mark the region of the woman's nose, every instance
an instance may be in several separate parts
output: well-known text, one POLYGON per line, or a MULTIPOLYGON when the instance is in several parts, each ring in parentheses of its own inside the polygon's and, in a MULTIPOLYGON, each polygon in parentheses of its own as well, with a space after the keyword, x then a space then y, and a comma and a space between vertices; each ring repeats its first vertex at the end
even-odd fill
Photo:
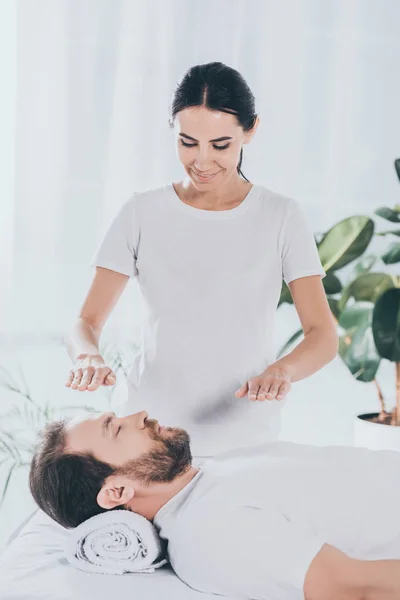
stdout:
POLYGON ((210 161, 208 153, 208 150, 204 149, 205 150, 199 150, 196 157, 195 163, 195 167, 200 171, 205 171, 209 169, 211 161, 210 161))

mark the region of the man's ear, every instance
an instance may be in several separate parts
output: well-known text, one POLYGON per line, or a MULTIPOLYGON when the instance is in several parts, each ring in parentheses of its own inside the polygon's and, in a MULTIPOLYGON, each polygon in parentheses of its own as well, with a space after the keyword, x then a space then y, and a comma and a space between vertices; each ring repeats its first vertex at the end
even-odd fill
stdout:
POLYGON ((97 502, 99 506, 105 509, 110 509, 127 504, 134 497, 135 493, 134 489, 130 482, 125 478, 109 477, 104 483, 97 496, 97 502))

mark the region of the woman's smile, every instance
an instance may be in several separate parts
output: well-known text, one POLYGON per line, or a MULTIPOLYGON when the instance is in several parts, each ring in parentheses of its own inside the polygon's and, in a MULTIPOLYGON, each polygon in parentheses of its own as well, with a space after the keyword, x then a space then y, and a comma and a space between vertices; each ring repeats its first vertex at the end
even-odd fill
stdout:
POLYGON ((215 173, 209 174, 201 174, 197 173, 194 169, 191 169, 191 171, 194 175, 197 181, 201 182, 201 183, 213 181, 217 175, 222 171, 220 170, 215 173))

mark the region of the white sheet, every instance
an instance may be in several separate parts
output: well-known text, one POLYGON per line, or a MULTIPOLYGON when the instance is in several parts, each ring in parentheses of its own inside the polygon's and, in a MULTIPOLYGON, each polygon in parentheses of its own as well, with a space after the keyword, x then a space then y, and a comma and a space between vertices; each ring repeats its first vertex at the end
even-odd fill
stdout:
MULTIPOLYGON (((204 594, 193 590, 180 581, 170 567, 163 567, 150 574, 101 575, 79 571, 68 564, 63 555, 62 545, 66 534, 65 530, 40 511, 38 511, 3 553, 0 557, 0 600, 86 600, 91 597, 97 600, 110 600, 110 598, 126 598, 130 600, 158 600, 162 599, 187 600, 216 600, 222 596, 204 594)), ((232 598, 226 600, 237 600, 232 598)))

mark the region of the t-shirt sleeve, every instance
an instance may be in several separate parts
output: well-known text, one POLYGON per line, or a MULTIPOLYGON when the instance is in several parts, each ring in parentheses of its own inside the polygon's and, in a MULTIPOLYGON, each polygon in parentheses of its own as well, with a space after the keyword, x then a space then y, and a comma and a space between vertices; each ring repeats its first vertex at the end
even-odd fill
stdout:
POLYGON ((136 267, 139 233, 135 205, 135 195, 126 202, 121 207, 112 221, 90 264, 91 268, 98 266, 118 272, 131 277, 138 276, 138 271, 136 267))
POLYGON ((280 249, 282 265, 282 276, 286 284, 296 279, 312 275, 319 275, 323 278, 326 274, 323 268, 319 257, 316 243, 308 222, 303 211, 295 200, 289 199, 285 217, 280 238, 280 249))
POLYGON ((281 514, 272 509, 260 509, 246 506, 222 514, 216 522, 195 529, 171 558, 172 565, 180 578, 190 586, 203 592, 262 600, 271 600, 304 599, 304 584, 307 572, 313 560, 326 542, 314 534, 306 527, 290 521, 281 514))

